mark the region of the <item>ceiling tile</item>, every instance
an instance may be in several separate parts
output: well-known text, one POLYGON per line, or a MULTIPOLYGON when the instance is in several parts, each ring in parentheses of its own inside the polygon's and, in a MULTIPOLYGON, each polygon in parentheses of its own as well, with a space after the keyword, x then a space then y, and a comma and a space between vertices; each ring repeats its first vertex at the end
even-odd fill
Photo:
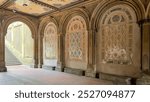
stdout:
POLYGON ((29 14, 37 16, 44 13, 49 12, 53 9, 50 9, 50 8, 39 5, 28 0, 25 1, 27 2, 22 2, 25 0, 16 0, 18 1, 15 1, 15 3, 7 8, 13 10, 14 10, 29 14))
POLYGON ((35 16, 38 16, 46 14, 51 12, 52 11, 59 10, 59 8, 64 7, 67 5, 78 2, 82 1, 80 0, 0 0, 0 4, 1 6, 4 2, 8 1, 6 5, 3 8, 18 12, 27 14, 35 16))

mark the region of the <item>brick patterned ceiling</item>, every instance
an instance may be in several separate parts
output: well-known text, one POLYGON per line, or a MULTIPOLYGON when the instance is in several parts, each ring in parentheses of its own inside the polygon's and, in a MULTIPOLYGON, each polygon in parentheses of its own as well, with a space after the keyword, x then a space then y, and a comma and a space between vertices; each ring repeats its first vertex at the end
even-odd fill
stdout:
POLYGON ((51 13, 49 12, 60 10, 66 7, 80 3, 86 0, 0 0, 0 6, 1 10, 2 8, 4 9, 11 10, 16 12, 23 13, 35 16, 40 16, 47 13, 51 13))

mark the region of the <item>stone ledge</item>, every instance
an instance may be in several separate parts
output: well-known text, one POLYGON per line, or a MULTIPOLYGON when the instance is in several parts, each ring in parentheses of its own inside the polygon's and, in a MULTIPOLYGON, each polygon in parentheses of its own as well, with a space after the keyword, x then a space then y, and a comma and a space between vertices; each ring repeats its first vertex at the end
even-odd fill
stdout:
POLYGON ((132 84, 131 81, 132 78, 128 77, 120 76, 108 74, 103 73, 99 73, 99 78, 103 80, 113 81, 113 84, 116 85, 131 85, 132 84))
POLYGON ((64 72, 77 75, 82 76, 86 75, 85 74, 85 71, 80 69, 67 68, 64 68, 64 72))
POLYGON ((142 73, 142 75, 140 79, 139 77, 136 81, 136 84, 139 85, 150 85, 150 74, 146 73, 142 73))

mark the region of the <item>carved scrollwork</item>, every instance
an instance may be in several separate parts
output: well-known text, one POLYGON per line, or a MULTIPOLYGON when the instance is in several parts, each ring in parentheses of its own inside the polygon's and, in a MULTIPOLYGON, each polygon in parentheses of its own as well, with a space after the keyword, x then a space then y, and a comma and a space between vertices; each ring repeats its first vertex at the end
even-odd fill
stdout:
POLYGON ((54 23, 49 23, 46 27, 44 33, 45 37, 44 35, 44 43, 45 45, 44 44, 45 52, 45 58, 48 59, 56 59, 57 57, 57 29, 54 23))
POLYGON ((68 59, 77 60, 83 60, 83 59, 85 56, 84 52, 85 54, 86 42, 86 24, 83 18, 79 16, 76 16, 72 18, 68 24, 67 28, 66 41, 66 49, 67 47, 66 52, 67 50, 66 55, 70 58, 68 59))
POLYGON ((128 8, 127 7, 123 7, 119 5, 109 9, 105 14, 101 23, 102 23, 101 26, 101 55, 102 63, 120 64, 124 65, 128 65, 132 64, 133 46, 133 26, 134 24, 133 17, 128 8))

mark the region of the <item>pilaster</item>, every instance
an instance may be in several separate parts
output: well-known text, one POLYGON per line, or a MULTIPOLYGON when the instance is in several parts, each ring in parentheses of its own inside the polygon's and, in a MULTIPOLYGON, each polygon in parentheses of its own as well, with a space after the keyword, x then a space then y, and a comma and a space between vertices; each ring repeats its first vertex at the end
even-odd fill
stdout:
MULTIPOLYGON (((7 70, 6 66, 5 65, 5 38, 2 26, 2 22, 0 22, 0 72, 6 72, 7 70)), ((0 19, 0 21, 1 21, 1 20, 0 19)))
POLYGON ((38 43, 38 38, 37 33, 34 37, 34 56, 33 63, 32 67, 34 68, 38 68, 39 67, 38 64, 39 60, 38 59, 38 46, 39 48, 38 43))
POLYGON ((88 32, 88 46, 86 47, 90 48, 88 50, 88 65, 87 69, 85 73, 85 76, 90 77, 96 77, 95 64, 95 36, 94 35, 95 31, 93 29, 89 29, 88 32))
POLYGON ((40 33, 39 34, 39 67, 42 68, 43 66, 43 41, 44 35, 40 33))
POLYGON ((149 71, 150 69, 150 20, 143 20, 141 24, 142 32, 142 70, 145 71, 149 71))
POLYGON ((64 47, 63 38, 63 34, 59 34, 58 37, 58 59, 57 66, 56 70, 59 71, 63 71, 64 69, 64 58, 65 58, 63 49, 64 47))

